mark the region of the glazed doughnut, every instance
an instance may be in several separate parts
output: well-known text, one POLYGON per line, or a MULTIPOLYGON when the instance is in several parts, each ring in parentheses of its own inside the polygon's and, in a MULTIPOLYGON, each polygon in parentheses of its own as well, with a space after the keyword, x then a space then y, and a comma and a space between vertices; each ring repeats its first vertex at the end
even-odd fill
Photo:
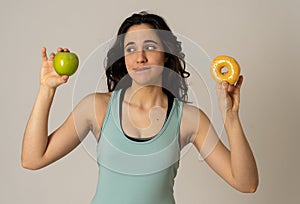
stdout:
POLYGON ((210 71, 213 78, 218 82, 226 81, 231 84, 233 85, 237 81, 240 74, 240 67, 236 60, 234 58, 227 56, 217 56, 212 62, 211 64, 210 71), (225 72, 222 71, 223 68, 227 67, 227 71, 225 72))

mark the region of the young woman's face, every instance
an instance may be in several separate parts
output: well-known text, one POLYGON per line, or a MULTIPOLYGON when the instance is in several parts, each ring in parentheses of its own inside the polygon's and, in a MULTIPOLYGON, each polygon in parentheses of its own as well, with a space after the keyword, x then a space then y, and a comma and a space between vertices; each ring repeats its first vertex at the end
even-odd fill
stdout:
POLYGON ((142 24, 138 25, 135 25, 129 28, 125 36, 124 43, 124 50, 125 62, 127 70, 130 76, 135 83, 142 85, 153 84, 157 85, 161 85, 161 75, 166 59, 163 51, 163 47, 161 41, 155 32, 150 25, 146 24, 142 24))

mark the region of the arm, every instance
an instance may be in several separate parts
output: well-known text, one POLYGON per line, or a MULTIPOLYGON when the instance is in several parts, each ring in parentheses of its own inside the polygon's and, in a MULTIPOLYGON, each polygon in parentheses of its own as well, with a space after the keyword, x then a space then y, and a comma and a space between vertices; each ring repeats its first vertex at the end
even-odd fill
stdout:
MULTIPOLYGON (((50 58, 48 59, 45 47, 42 50, 42 65, 40 77, 40 88, 31 114, 28 121, 23 140, 22 153, 22 167, 30 169, 38 169, 50 164, 67 154, 79 144, 81 139, 88 133, 90 124, 87 118, 87 115, 83 114, 83 107, 87 100, 83 100, 74 110, 60 127, 48 136, 48 120, 50 109, 55 93, 57 87, 62 84, 67 82, 69 76, 60 76, 56 74, 53 68, 53 63, 54 53, 50 53, 50 58), (77 114, 82 114, 82 117, 76 117, 76 122, 74 119, 77 114)), ((68 51, 67 49, 63 50, 59 47, 58 51, 68 51)))
POLYGON ((255 160, 241 125, 238 114, 240 90, 243 78, 241 76, 235 87, 224 82, 217 85, 217 90, 222 116, 225 122, 225 128, 228 136, 230 147, 229 151, 219 139, 206 115, 200 110, 200 116, 199 127, 193 142, 197 149, 203 156, 208 165, 229 184, 241 192, 255 192, 258 185, 258 173, 255 160))

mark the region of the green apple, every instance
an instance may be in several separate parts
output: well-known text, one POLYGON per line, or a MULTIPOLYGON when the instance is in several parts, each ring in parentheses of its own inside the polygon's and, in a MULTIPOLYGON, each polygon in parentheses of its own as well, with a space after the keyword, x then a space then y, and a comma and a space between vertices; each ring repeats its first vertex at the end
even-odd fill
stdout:
POLYGON ((79 60, 77 55, 75 53, 67 52, 58 52, 55 56, 53 61, 53 65, 56 72, 60 75, 66 75, 70 76, 75 73, 77 69, 79 64, 79 60))

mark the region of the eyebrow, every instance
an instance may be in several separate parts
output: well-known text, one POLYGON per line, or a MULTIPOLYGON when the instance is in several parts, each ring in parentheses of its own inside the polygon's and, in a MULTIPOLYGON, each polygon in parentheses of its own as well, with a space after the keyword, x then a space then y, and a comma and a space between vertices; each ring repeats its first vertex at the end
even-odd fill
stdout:
MULTIPOLYGON (((144 43, 153 43, 157 45, 159 44, 155 41, 153 40, 145 40, 144 43)), ((127 46, 135 44, 135 43, 131 41, 132 42, 128 42, 125 47, 126 49, 127 46)))

